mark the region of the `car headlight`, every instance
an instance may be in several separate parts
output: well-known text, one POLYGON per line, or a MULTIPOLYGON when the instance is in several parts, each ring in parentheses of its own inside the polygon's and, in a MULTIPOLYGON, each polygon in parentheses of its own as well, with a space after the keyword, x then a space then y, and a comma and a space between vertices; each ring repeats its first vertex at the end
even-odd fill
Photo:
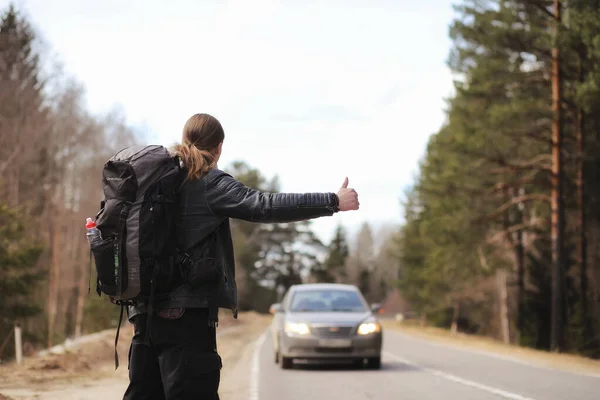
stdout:
POLYGON ((305 335, 311 332, 307 324, 303 323, 286 322, 285 326, 285 332, 287 333, 291 333, 301 335, 305 335))
POLYGON ((359 326, 358 331, 357 331, 359 335, 366 335, 379 332, 381 331, 381 327, 379 323, 375 322, 365 322, 367 323, 363 323, 359 326))

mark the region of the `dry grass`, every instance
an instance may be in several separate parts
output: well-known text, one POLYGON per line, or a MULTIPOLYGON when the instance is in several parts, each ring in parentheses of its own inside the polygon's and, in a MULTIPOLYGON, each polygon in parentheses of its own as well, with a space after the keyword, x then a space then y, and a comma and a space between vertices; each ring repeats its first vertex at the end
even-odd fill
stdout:
MULTIPOLYGON (((109 398, 120 398, 128 383, 127 355, 132 333, 132 326, 126 325, 121 334, 119 342, 119 353, 121 365, 116 372, 114 368, 114 340, 115 330, 108 330, 86 337, 86 343, 71 347, 65 354, 50 354, 46 356, 27 358, 23 366, 9 365, 0 367, 0 393, 0 400, 30 400, 34 399, 59 400, 67 398, 85 398, 91 400, 103 400, 109 398)), ((227 371, 235 366, 243 349, 265 329, 272 318, 252 312, 240 313, 239 318, 235 321, 227 311, 220 314, 217 342, 220 354, 227 371)), ((240 381, 236 379, 222 380, 223 390, 227 390, 228 383, 240 381)), ((247 369, 243 369, 243 375, 247 375, 247 369)))
MULTIPOLYGON (((110 329, 97 334, 97 338, 82 345, 68 348, 61 354, 49 354, 42 356, 24 358, 24 365, 9 364, 0 367, 0 387, 22 387, 51 381, 55 382, 59 380, 70 381, 88 373, 93 369, 98 370, 98 365, 107 364, 113 362, 112 370, 114 371, 114 349, 115 329, 110 329)), ((121 366, 127 356, 129 346, 133 331, 129 325, 121 328, 119 339, 118 352, 121 366)))
MULTIPOLYGON (((88 378, 93 375, 94 379, 99 379, 114 375, 114 344, 116 329, 111 329, 93 334, 93 340, 87 341, 83 344, 67 348, 62 354, 49 354, 42 356, 24 358, 24 364, 20 366, 13 363, 0 366, 0 388, 20 387, 51 382, 72 382, 82 377, 88 378)), ((119 370, 127 368, 127 356, 133 332, 132 324, 124 323, 120 331, 118 347, 119 363, 119 370)), ((244 324, 257 317, 253 313, 240 313, 237 320, 231 318, 231 313, 223 312, 219 317, 219 325, 218 332, 230 327, 244 324)), ((1 396, 0 400, 4 400, 1 396)))
POLYGON ((514 345, 508 345, 490 338, 460 333, 454 335, 448 330, 432 327, 422 327, 409 322, 399 323, 395 321, 387 320, 382 322, 384 329, 392 329, 404 333, 465 349, 486 352, 538 366, 580 373, 600 375, 600 361, 572 354, 561 354, 521 347, 514 345))

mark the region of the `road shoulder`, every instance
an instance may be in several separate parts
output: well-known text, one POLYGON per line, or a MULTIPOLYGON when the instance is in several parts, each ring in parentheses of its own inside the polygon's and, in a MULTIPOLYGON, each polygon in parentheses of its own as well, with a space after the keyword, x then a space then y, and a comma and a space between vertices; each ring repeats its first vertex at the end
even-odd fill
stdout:
POLYGON ((490 338, 459 333, 455 335, 448 331, 441 328, 412 326, 385 319, 382 323, 384 329, 407 335, 417 339, 421 339, 435 345, 467 351, 534 367, 554 370, 591 376, 600 377, 600 361, 570 354, 560 354, 505 344, 490 338))

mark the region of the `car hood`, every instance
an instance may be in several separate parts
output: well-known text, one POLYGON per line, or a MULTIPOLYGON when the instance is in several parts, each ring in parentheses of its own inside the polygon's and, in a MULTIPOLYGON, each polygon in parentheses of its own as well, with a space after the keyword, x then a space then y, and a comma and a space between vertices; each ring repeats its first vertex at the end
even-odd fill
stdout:
POLYGON ((373 314, 369 311, 364 312, 302 312, 288 313, 287 318, 288 321, 299 322, 303 322, 309 324, 321 324, 344 325, 349 325, 358 324, 373 314))

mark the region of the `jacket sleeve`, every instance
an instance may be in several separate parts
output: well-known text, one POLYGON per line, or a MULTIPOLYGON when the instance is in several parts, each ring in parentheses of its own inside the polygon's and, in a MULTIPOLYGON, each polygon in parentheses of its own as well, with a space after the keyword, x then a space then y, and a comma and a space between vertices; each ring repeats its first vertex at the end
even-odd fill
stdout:
POLYGON ((210 209, 216 214, 252 222, 268 223, 281 222, 292 222, 311 219, 324 216, 330 216, 338 211, 339 199, 335 193, 266 193, 247 187, 223 171, 214 171, 206 178, 206 201, 210 209))

